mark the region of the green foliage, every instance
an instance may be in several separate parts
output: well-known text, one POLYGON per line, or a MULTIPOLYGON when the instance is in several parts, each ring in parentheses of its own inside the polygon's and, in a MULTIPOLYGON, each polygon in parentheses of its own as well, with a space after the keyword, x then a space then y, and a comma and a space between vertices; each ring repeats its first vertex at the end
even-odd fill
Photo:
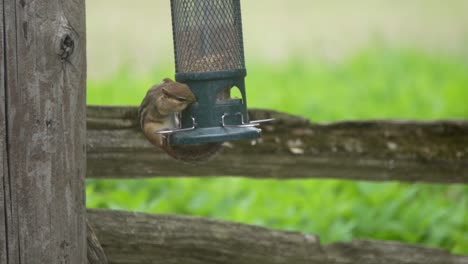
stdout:
MULTIPOLYGON (((147 212, 187 214, 232 220, 278 228, 311 232, 320 235, 324 242, 357 238, 371 238, 412 242, 446 248, 456 253, 468 253, 468 186, 390 183, 376 183, 330 180, 253 180, 236 178, 164 179, 139 180, 87 180, 87 206, 93 207, 134 210, 147 212)), ((468 117, 468 63, 459 57, 435 56, 408 50, 390 50, 382 48, 373 48, 338 63, 326 61, 305 62, 298 59, 282 64, 248 64, 247 90, 250 107, 272 108, 306 116, 319 121, 350 119, 379 118, 412 118, 423 119, 468 117)), ((164 77, 174 75, 170 65, 163 69, 157 69, 149 76, 140 76, 124 68, 113 78, 97 81, 89 80, 88 104, 139 104, 149 86, 164 77)))

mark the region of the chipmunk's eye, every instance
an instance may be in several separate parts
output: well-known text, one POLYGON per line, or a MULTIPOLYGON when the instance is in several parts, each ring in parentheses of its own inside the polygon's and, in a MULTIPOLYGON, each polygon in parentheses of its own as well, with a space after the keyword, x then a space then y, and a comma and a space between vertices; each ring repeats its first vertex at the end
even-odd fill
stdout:
POLYGON ((180 97, 176 97, 174 98, 180 102, 186 102, 187 100, 187 99, 180 97))

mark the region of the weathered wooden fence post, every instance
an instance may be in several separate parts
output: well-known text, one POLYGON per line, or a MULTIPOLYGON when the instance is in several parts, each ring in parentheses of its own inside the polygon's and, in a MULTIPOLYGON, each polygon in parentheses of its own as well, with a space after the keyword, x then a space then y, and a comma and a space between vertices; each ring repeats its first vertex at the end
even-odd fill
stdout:
POLYGON ((85 13, 84 0, 67 1, 51 0, 0 0, 0 7, 0 151, 1 155, 0 170, 0 263, 13 264, 53 263, 82 264, 86 262, 85 209, 85 194, 84 190, 86 143, 85 89, 86 73, 85 28, 85 13))

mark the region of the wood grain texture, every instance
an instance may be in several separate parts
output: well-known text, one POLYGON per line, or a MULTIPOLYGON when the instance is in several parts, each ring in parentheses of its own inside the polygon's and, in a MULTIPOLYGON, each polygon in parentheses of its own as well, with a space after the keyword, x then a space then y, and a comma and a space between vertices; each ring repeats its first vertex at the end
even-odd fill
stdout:
POLYGON ((8 187, 3 189, 8 199, 5 201, 7 242, 6 264, 54 263, 81 264, 86 262, 86 242, 84 181, 86 156, 85 88, 86 82, 85 18, 84 0, 65 1, 57 0, 19 0, 2 0, 5 18, 5 60, 6 78, 5 97, 1 102, 6 105, 5 112, 7 151, 7 173, 3 175, 8 187))
POLYGON ((251 120, 275 117, 275 122, 263 125, 263 138, 253 141, 239 141, 226 143, 221 154, 212 160, 196 164, 181 163, 172 159, 148 143, 138 128, 136 113, 136 107, 100 106, 88 106, 87 125, 88 167, 87 176, 94 178, 127 178, 161 176, 244 176, 256 178, 273 178, 284 179, 313 177, 381 181, 394 180, 412 182, 468 183, 468 120, 412 121, 386 120, 356 121, 347 121, 324 124, 310 123, 307 119, 269 110, 249 110, 251 120))
POLYGON ((16 9, 14 1, 6 0, 2 0, 3 14, 3 55, 3 74, 2 104, 3 118, 2 123, 3 135, 3 157, 2 161, 3 171, 3 189, 2 189, 4 200, 3 206, 4 216, 3 231, 5 232, 4 237, 6 244, 6 250, 1 258, 6 259, 7 264, 16 263, 20 263, 18 227, 17 222, 18 217, 16 208, 17 202, 17 192, 12 190, 13 183, 10 167, 11 164, 9 154, 11 148, 8 136, 9 116, 9 99, 8 97, 9 89, 17 86, 17 79, 16 32, 16 18, 15 11, 16 9))
POLYGON ((323 263, 324 257, 317 237, 294 232, 288 232, 272 230, 260 227, 192 217, 164 215, 154 215, 117 211, 88 209, 88 216, 107 255, 109 263, 118 264, 144 263, 187 264, 228 263, 244 264, 253 263, 271 263, 282 264, 286 263, 305 264, 313 260, 317 263, 323 263))
POLYGON ((106 253, 110 264, 171 263, 198 264, 282 264, 286 263, 343 264, 353 263, 373 264, 377 263, 396 264, 468 264, 468 256, 453 255, 446 251, 401 243, 370 240, 364 240, 334 243, 329 245, 322 245, 317 236, 300 232, 282 231, 231 222, 194 217, 171 215, 155 215, 108 210, 88 209, 88 220, 92 223, 106 253))
POLYGON ((5 111, 6 107, 5 94, 5 73, 6 75, 5 63, 4 30, 4 4, 2 0, 0 2, 0 158, 1 156, 0 165, 0 263, 7 263, 7 253, 8 249, 7 245, 6 210, 6 196, 5 198, 6 188, 5 183, 8 173, 7 168, 6 129, 6 118, 5 111))
POLYGON ((444 250, 390 241, 362 240, 357 240, 348 242, 337 242, 329 245, 325 245, 324 249, 327 254, 330 263, 343 264, 394 264, 451 264, 468 264, 468 256, 454 255, 444 250))
POLYGON ((108 264, 107 256, 106 255, 92 226, 89 222, 88 218, 86 221, 86 225, 87 229, 86 231, 87 243, 87 263, 90 264, 108 264))

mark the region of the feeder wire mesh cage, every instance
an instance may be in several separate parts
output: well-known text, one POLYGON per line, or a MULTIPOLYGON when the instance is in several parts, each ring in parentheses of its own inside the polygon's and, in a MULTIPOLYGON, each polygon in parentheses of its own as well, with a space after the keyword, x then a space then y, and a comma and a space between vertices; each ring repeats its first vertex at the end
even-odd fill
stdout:
POLYGON ((171 5, 173 29, 176 71, 178 73, 209 72, 240 70, 245 69, 244 52, 243 47, 241 13, 240 0, 171 0, 171 5))

